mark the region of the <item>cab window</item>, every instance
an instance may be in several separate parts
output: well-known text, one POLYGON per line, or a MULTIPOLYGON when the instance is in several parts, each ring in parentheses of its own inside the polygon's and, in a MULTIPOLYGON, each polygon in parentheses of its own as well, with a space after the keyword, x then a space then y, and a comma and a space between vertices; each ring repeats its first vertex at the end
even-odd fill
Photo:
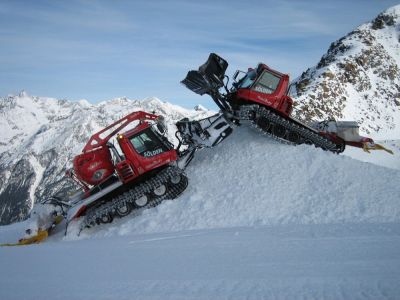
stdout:
POLYGON ((130 140, 133 146, 137 152, 141 155, 145 157, 151 157, 162 153, 168 150, 166 148, 165 146, 152 131, 149 128, 142 132, 141 132, 130 138, 130 140))
POLYGON ((267 71, 266 72, 265 70, 256 83, 253 87, 255 91, 267 94, 271 94, 272 93, 276 90, 280 81, 280 77, 279 77, 274 74, 267 71))

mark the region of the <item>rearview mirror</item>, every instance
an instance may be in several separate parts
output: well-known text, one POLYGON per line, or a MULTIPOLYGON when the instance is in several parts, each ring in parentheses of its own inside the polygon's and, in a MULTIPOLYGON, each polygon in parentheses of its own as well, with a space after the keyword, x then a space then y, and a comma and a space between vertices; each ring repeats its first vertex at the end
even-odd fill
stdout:
POLYGON ((158 130, 161 134, 165 134, 167 132, 167 128, 166 126, 164 117, 160 116, 159 117, 157 120, 157 121, 156 125, 158 130))
POLYGON ((233 80, 236 82, 237 77, 239 74, 239 70, 236 70, 233 76, 233 80))
POLYGON ((165 129, 165 128, 162 124, 158 123, 156 124, 157 128, 161 134, 164 134, 166 130, 165 129))

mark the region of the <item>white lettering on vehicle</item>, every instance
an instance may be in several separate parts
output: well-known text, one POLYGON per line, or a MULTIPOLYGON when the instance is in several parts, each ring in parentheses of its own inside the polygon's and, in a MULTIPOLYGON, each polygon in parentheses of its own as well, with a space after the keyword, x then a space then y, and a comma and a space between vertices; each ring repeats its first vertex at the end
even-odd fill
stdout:
POLYGON ((256 86, 255 89, 257 92, 266 93, 264 94, 269 94, 272 92, 266 88, 260 86, 256 86))
POLYGON ((159 154, 163 152, 164 151, 160 148, 152 151, 146 151, 142 154, 146 157, 151 157, 159 154))
POLYGON ((97 161, 91 164, 90 165, 88 168, 89 170, 93 170, 100 165, 101 165, 101 162, 99 161, 97 161))
POLYGON ((266 98, 264 98, 258 95, 257 98, 262 101, 269 105, 273 105, 271 104, 273 103, 266 98))

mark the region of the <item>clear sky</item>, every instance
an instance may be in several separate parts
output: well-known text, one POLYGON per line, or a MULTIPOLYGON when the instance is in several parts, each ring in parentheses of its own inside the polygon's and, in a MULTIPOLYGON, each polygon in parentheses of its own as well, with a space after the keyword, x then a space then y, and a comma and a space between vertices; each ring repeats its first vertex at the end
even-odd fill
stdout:
POLYGON ((216 52, 230 62, 227 74, 231 75, 237 68, 245 70, 261 61, 295 78, 309 67, 316 64, 332 42, 351 31, 357 26, 374 18, 379 12, 399 3, 391 0, 335 0, 313 1, 309 0, 217 1, 202 0, 192 1, 175 0, 169 1, 82 1, 78 0, 58 1, 11 1, 0 0, 0 97, 25 89, 29 94, 74 100, 85 99, 94 103, 116 97, 126 96, 132 99, 140 99, 152 96, 187 107, 200 103, 212 108, 208 95, 201 97, 192 93, 179 83, 190 69, 195 69, 206 60, 210 52, 216 52))

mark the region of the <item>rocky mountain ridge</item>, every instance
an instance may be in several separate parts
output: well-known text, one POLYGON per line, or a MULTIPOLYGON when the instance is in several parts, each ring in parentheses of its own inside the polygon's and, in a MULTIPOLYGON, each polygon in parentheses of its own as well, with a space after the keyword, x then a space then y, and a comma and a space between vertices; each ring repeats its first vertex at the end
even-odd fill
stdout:
POLYGON ((355 120, 359 122, 361 130, 365 133, 381 139, 400 138, 400 4, 380 13, 374 20, 360 26, 342 38, 331 44, 327 52, 321 59, 316 66, 305 71, 294 83, 291 95, 296 99, 296 117, 303 119, 325 119, 329 118, 355 120))

